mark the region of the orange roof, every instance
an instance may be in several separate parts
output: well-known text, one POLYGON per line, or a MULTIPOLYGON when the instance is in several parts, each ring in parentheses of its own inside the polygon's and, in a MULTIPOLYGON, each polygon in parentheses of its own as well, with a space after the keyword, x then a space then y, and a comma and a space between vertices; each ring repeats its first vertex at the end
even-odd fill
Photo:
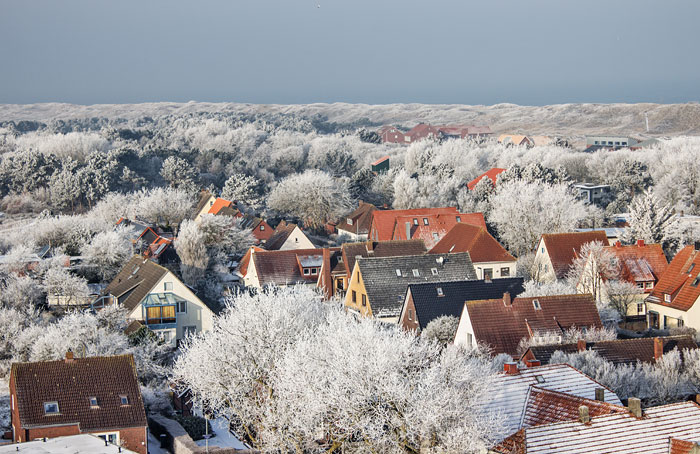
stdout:
POLYGON ((700 277, 700 251, 696 250, 693 245, 688 245, 678 252, 666 269, 655 286, 647 300, 659 304, 680 310, 685 311, 689 310, 700 296, 700 277), (670 295, 671 300, 670 303, 665 301, 665 295, 670 295))
POLYGON ((669 265, 660 244, 646 244, 640 240, 636 244, 623 246, 618 242, 611 246, 606 248, 617 256, 621 269, 621 277, 627 281, 633 283, 653 281, 657 281, 669 265))
POLYGON ((500 168, 492 168, 468 183, 467 186, 469 190, 473 190, 476 185, 485 177, 488 177, 492 182, 495 187, 498 175, 507 170, 506 169, 500 168))
POLYGON ((693 450, 697 444, 694 442, 682 440, 675 438, 670 438, 670 454, 692 454, 693 450))
POLYGON ((557 279, 561 279, 565 277, 583 245, 590 242, 599 241, 605 246, 609 246, 608 238, 604 231, 589 231, 587 232, 559 233, 553 234, 543 234, 542 239, 544 242, 555 272, 557 279))
POLYGON ((255 246, 251 246, 241 260, 239 264, 238 270, 241 275, 244 276, 247 274, 247 270, 249 265, 252 251, 259 252, 265 251, 263 249, 255 246))
POLYGON ((440 239, 445 237, 452 228, 459 223, 464 223, 484 228, 486 227, 482 213, 450 213, 448 214, 432 214, 400 216, 396 217, 394 231, 392 239, 396 240, 419 239, 423 240, 427 248, 432 248, 440 239), (409 237, 407 237, 407 224, 410 228, 409 237))
POLYGON ((397 218, 401 216, 417 216, 444 214, 458 214, 457 207, 442 207, 440 208, 428 208, 397 210, 375 210, 372 214, 372 220, 370 226, 370 234, 377 232, 375 237, 370 239, 377 241, 386 241, 394 239, 393 236, 397 218))
POLYGON ((434 253, 469 252, 472 262, 487 262, 510 261, 516 261, 516 259, 494 238, 482 227, 461 223, 457 223, 429 252, 434 253))
POLYGON ((389 156, 385 156, 380 158, 371 164, 372 165, 377 165, 384 161, 389 159, 391 157, 389 156))
POLYGON ((222 208, 227 208, 232 206, 232 202, 221 198, 217 198, 211 207, 208 212, 208 214, 212 214, 217 215, 222 208))

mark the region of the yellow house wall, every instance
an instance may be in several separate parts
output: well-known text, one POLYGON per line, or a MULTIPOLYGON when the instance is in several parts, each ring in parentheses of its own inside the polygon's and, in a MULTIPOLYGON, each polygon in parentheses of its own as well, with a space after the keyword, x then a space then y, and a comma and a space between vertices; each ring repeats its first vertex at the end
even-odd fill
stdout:
POLYGON ((345 306, 347 310, 355 312, 367 317, 372 317, 371 303, 367 296, 367 305, 362 307, 362 295, 368 296, 367 294, 359 267, 356 261, 347 290, 345 301, 345 306), (352 303, 352 291, 356 291, 356 303, 352 303))
POLYGON ((501 268, 509 268, 510 271, 508 276, 504 277, 516 277, 516 261, 502 261, 500 262, 475 262, 473 263, 478 279, 483 279, 483 270, 486 268, 491 268, 493 271, 493 278, 502 278, 501 273, 501 268))
POLYGON ((216 199, 217 198, 212 195, 207 201, 201 211, 195 216, 194 221, 197 222, 200 220, 203 215, 208 213, 216 199))
POLYGON ((285 242, 280 249, 281 250, 311 249, 316 248, 313 244, 299 228, 300 227, 296 227, 289 236, 285 242))

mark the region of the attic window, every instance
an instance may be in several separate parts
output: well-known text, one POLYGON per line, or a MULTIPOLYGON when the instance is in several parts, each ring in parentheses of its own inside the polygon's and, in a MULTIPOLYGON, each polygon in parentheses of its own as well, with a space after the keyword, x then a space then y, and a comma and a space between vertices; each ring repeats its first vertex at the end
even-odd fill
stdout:
POLYGON ((397 269, 395 270, 397 277, 401 277, 402 275, 401 270, 399 269, 397 269))
POLYGON ((120 397, 120 401, 121 405, 129 405, 129 401, 128 396, 124 395, 121 395, 120 397))
POLYGON ((535 310, 541 310, 541 306, 539 300, 535 299, 533 301, 533 306, 535 310))
POLYGON ((57 402, 44 402, 44 407, 45 413, 46 415, 50 415, 59 414, 59 407, 57 402))
POLYGON ((441 287, 437 287, 436 289, 437 291, 437 295, 440 296, 444 296, 444 293, 442 288, 441 287))
POLYGON ((417 218, 413 218, 413 224, 417 226, 418 224, 418 220, 417 218))
POLYGON ((346 220, 348 225, 353 225, 353 222, 351 218, 347 218, 346 220))
POLYGON ((456 222, 460 223, 461 222, 461 218, 460 216, 456 216, 456 222))
POLYGON ((304 268, 303 273, 305 274, 303 275, 308 275, 310 274, 310 270, 308 268, 304 268))
POLYGON ((425 226, 426 224, 426 226, 430 224, 429 223, 428 218, 423 218, 423 222, 425 226))
POLYGON ((694 268, 695 264, 693 262, 688 269, 687 272, 687 274, 690 274, 694 268))
POLYGON ((691 285, 691 286, 696 287, 700 281, 700 273, 694 280, 691 285))
POLYGON ((664 300, 666 303, 670 303, 671 301, 671 295, 669 294, 664 294, 664 300))
POLYGON ((413 269, 412 272, 414 277, 420 277, 420 274, 418 269, 413 269))
POLYGON ((264 225, 260 225, 260 231, 264 231, 265 230, 265 226, 264 225))
POLYGON ((537 382, 537 383, 541 384, 545 382, 545 378, 541 375, 536 375, 535 378, 537 382))
POLYGON ((438 275, 438 272, 437 268, 431 268, 431 271, 432 275, 438 275))
POLYGON ((94 396, 90 397, 89 398, 89 402, 91 407, 96 407, 100 406, 98 404, 97 398, 94 396))
POLYGON ((439 237, 438 233, 434 232, 433 231, 432 235, 434 239, 434 240, 438 240, 439 238, 439 237))

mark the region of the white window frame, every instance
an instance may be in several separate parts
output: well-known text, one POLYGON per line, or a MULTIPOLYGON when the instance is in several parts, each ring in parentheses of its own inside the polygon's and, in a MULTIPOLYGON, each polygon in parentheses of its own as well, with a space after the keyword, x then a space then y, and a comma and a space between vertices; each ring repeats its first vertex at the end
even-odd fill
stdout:
POLYGON ((418 269, 413 269, 412 272, 414 277, 420 277, 420 273, 418 269))
POLYGON ((164 282, 164 291, 173 291, 173 282, 164 282))
POLYGON ((60 414, 60 409, 59 405, 57 401, 48 401, 43 403, 45 415, 56 415, 60 414), (55 404, 56 411, 48 411, 49 406, 54 406, 55 404))

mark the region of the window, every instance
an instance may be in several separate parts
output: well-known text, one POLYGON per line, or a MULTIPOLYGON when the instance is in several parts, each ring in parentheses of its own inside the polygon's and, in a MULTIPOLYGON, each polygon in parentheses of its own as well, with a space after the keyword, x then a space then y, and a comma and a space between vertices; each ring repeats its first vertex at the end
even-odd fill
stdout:
POLYGON ((418 220, 417 218, 413 218, 413 223, 416 227, 418 224, 418 220))
POLYGON ((672 295, 664 293, 664 300, 666 303, 670 303, 671 301, 671 296, 672 295))
POLYGON ((260 225, 260 231, 264 231, 265 230, 265 226, 264 225, 260 225))
POLYGON ((45 414, 48 415, 59 414, 59 407, 57 402, 44 402, 44 406, 45 414))
POLYGON ((466 338, 466 344, 469 348, 470 347, 473 345, 473 340, 472 335, 471 333, 467 333, 466 338))
POLYGON ((149 306, 146 313, 147 321, 146 319, 147 324, 176 323, 176 318, 175 314, 176 312, 176 308, 173 304, 173 306, 149 306))
POLYGON ((89 402, 91 407, 98 407, 98 403, 97 398, 93 396, 94 397, 89 397, 89 402))
POLYGON ((694 268, 695 264, 693 262, 688 269, 687 272, 687 274, 690 274, 694 268))
POLYGON ((357 292, 353 290, 352 293, 352 302, 355 303, 357 302, 356 293, 357 292))
POLYGON ((434 240, 439 240, 439 237, 438 233, 434 232, 432 234, 434 240))
POLYGON ((620 142, 619 141, 615 141, 615 145, 618 146, 620 145, 620 142))
POLYGON ((177 304, 177 313, 186 313, 187 311, 187 302, 183 300, 184 301, 178 301, 177 304))
POLYGON ((489 280, 493 279, 493 269, 491 268, 484 268, 483 273, 483 279, 485 280, 489 280))
POLYGON ((397 277, 401 277, 402 275, 401 270, 399 269, 394 270, 396 271, 396 275, 397 277))
POLYGON ((544 264, 544 272, 548 272, 548 264, 544 264))
POLYGON ((460 216, 456 216, 456 222, 460 223, 461 222, 461 218, 460 216))
POLYGON ((644 283, 642 282, 638 283, 637 282, 637 287, 641 289, 645 288, 644 287, 644 283))
POLYGON ((543 246, 541 249, 541 253, 544 253, 545 252, 545 248, 543 246))
POLYGON ((171 342, 172 338, 171 332, 169 331, 163 331, 159 333, 164 342, 169 343, 171 342))
POLYGON ((693 281, 691 284, 691 286, 695 287, 699 285, 697 284, 700 283, 700 273, 693 281))
POLYGON ((308 275, 310 274, 310 270, 308 268, 304 268, 303 271, 304 275, 308 275))
POLYGON ((535 310, 541 310, 541 306, 539 301, 536 299, 534 299, 533 302, 533 306, 535 310))
POLYGON ((510 271, 509 267, 503 267, 500 269, 500 273, 501 277, 509 277, 510 275, 510 271))
POLYGON ((427 226, 428 224, 429 226, 429 223, 428 218, 423 218, 423 224, 427 226))
POLYGON ((311 275, 317 275, 317 273, 318 269, 316 268, 312 268, 311 271, 311 275))
POLYGON ((412 272, 414 277, 420 277, 420 274, 418 269, 413 269, 412 272))
POLYGON ((346 221, 347 224, 349 225, 353 225, 353 220, 351 218, 347 218, 346 221))
POLYGON ((444 296, 444 293, 442 288, 441 287, 437 287, 436 289, 437 291, 437 295, 441 297, 444 296))
POLYGON ((638 315, 643 314, 644 314, 644 303, 637 303, 637 311, 638 315))
POLYGON ((625 145, 626 147, 627 143, 626 141, 622 141, 621 143, 624 147, 625 145))
POLYGON ((645 287, 647 289, 652 289, 654 284, 653 282, 646 282, 645 287))
POLYGON ((595 141, 594 143, 595 145, 599 145, 599 141, 595 141))
POLYGON ((164 290, 167 291, 172 291, 173 289, 173 283, 171 282, 165 282, 164 285, 164 290))
POLYGON ((129 405, 129 401, 128 396, 124 395, 120 395, 120 401, 121 405, 129 405))
POLYGON ((366 306, 367 304, 367 298, 365 294, 362 294, 362 306, 366 306))
POLYGON ((101 438, 107 442, 114 445, 118 445, 119 443, 119 439, 118 432, 115 432, 111 433, 99 434, 98 437, 101 438))
POLYGON ((438 272, 437 268, 431 268, 431 271, 432 275, 438 275, 438 272))
POLYGON ((658 312, 653 311, 649 311, 648 313, 649 321, 649 328, 655 329, 659 329, 659 325, 660 319, 658 312))
POLYGON ((537 382, 537 383, 541 384, 545 382, 545 378, 541 375, 536 375, 535 378, 537 382))
POLYGON ((408 310, 408 320, 413 320, 413 310, 408 310))

